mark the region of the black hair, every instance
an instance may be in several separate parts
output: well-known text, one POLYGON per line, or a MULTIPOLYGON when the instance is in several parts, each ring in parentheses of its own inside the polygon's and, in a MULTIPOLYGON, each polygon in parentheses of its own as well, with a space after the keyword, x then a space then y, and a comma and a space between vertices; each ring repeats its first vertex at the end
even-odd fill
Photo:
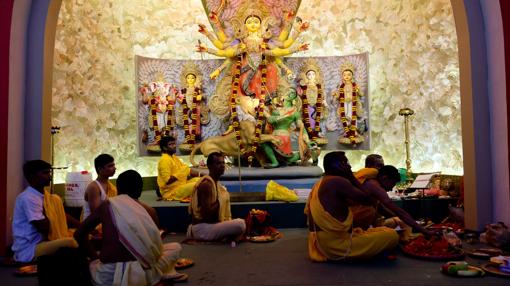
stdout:
POLYGON ((387 178, 396 182, 399 182, 400 180, 400 176, 399 172, 397 168, 391 165, 385 165, 379 169, 377 177, 379 178, 383 176, 386 176, 387 178))
POLYGON ((365 160, 365 167, 368 168, 376 168, 378 169, 384 165, 384 161, 382 156, 378 154, 371 154, 367 156, 365 160), (382 165, 379 163, 383 163, 382 165))
POLYGON ((94 160, 94 165, 96 172, 100 173, 99 172, 99 169, 105 166, 110 163, 114 162, 114 158, 111 155, 107 154, 99 154, 94 160))
POLYGON ((24 176, 27 181, 38 172, 40 171, 47 170, 51 170, 52 168, 51 164, 45 161, 41 160, 30 160, 26 162, 25 162, 23 166, 23 172, 24 176))
POLYGON ((347 160, 346 155, 345 157, 345 152, 341 151, 332 151, 334 152, 327 153, 324 158, 323 165, 324 171, 326 175, 339 175, 338 170, 339 172, 339 166, 341 161, 347 160))
POLYGON ((245 18, 244 23, 245 25, 246 23, 246 22, 249 18, 254 17, 258 19, 259 19, 259 20, 262 24, 262 21, 260 17, 256 15, 249 15, 245 18))
POLYGON ((224 157, 224 154, 220 152, 213 152, 208 155, 206 163, 208 167, 212 165, 214 161, 213 160, 218 157, 224 157))
POLYGON ((175 137, 171 136, 165 136, 161 138, 159 144, 161 151, 166 150, 167 148, 168 143, 172 141, 176 141, 175 137))
POLYGON ((137 171, 133 170, 127 170, 119 175, 116 182, 116 186, 119 194, 126 194, 132 198, 137 200, 140 196, 143 188, 143 181, 141 175, 137 171))

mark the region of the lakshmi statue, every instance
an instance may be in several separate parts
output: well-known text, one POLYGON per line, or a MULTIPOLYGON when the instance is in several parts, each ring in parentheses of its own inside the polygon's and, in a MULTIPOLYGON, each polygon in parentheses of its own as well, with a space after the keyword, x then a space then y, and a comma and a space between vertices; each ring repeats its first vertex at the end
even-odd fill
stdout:
POLYGON ((320 126, 321 120, 327 118, 327 111, 328 105, 322 89, 324 85, 320 68, 315 60, 309 59, 304 62, 300 70, 298 78, 297 90, 302 100, 302 106, 301 110, 305 128, 311 139, 319 145, 324 145, 328 144, 327 138, 325 138, 320 126))
POLYGON ((278 15, 282 21, 278 27, 278 19, 271 15, 264 1, 243 1, 236 10, 236 14, 226 21, 220 7, 217 11, 211 12, 209 16, 213 28, 213 32, 208 31, 204 25, 199 25, 199 32, 207 36, 216 49, 209 48, 200 43, 197 47, 197 52, 204 52, 221 57, 226 58, 222 65, 210 74, 211 79, 217 78, 226 68, 229 72, 220 80, 214 95, 210 98, 216 103, 210 106, 213 112, 221 110, 219 117, 226 116, 225 112, 229 112, 232 124, 232 131, 238 132, 239 120, 235 111, 237 96, 249 96, 259 99, 259 106, 256 115, 257 124, 255 144, 246 150, 249 164, 250 164, 259 142, 262 125, 263 113, 265 102, 276 96, 276 91, 280 81, 285 80, 280 70, 283 69, 288 77, 292 76, 292 72, 283 62, 282 57, 308 49, 308 44, 296 44, 294 39, 308 27, 308 23, 297 22, 298 27, 291 37, 291 32, 295 17, 294 13, 289 12, 278 15), (231 106, 229 111, 224 110, 225 105, 231 106), (219 20, 223 15, 224 23, 219 20))
POLYGON ((359 87, 354 80, 354 64, 347 62, 345 62, 340 69, 342 76, 342 82, 338 89, 333 92, 333 97, 339 100, 338 114, 343 128, 343 132, 338 141, 341 144, 356 146, 358 144, 364 142, 364 137, 359 134, 358 129, 358 115, 363 114, 361 98, 363 95, 359 87))
POLYGON ((156 80, 148 84, 145 84, 138 89, 142 96, 142 103, 148 107, 148 129, 143 131, 142 142, 147 144, 147 150, 150 152, 160 152, 159 142, 162 136, 174 135, 175 118, 173 112, 175 102, 174 87, 169 83, 165 82, 162 75, 158 75, 156 80))
POLYGON ((200 141, 201 129, 201 125, 208 124, 210 120, 209 115, 209 110, 206 104, 201 85, 202 81, 202 76, 200 71, 196 65, 192 63, 186 63, 183 67, 181 74, 181 86, 184 86, 176 96, 176 99, 179 104, 176 110, 177 125, 183 126, 185 138, 183 143, 179 146, 179 150, 184 153, 189 152, 197 141, 200 141))

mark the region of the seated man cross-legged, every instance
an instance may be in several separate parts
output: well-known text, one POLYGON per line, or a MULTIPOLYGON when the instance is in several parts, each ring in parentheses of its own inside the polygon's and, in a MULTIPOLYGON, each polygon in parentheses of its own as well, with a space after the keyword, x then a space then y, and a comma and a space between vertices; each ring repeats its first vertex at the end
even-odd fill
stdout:
MULTIPOLYGON (((376 226, 382 225, 394 228, 397 226, 404 230, 401 235, 401 240, 405 241, 410 238, 411 231, 411 227, 429 237, 432 233, 416 223, 416 221, 404 210, 396 205, 390 198, 387 193, 387 192, 392 190, 396 183, 400 181, 400 175, 398 171, 394 166, 387 165, 380 168, 377 174, 376 178, 372 178, 366 179, 362 186, 377 202, 377 209, 378 213, 381 211, 385 212, 391 217, 378 223, 375 216, 373 217, 372 222, 366 222, 363 224, 370 224, 376 226)), ((355 214, 354 218, 355 222, 358 219, 355 214)))
POLYGON ((66 266, 77 268, 77 264, 72 264, 78 261, 77 243, 73 238, 67 227, 77 227, 79 222, 66 214, 60 197, 47 191, 45 187, 50 185, 52 168, 50 164, 42 160, 33 160, 26 162, 23 166, 23 173, 29 185, 16 199, 14 210, 12 227, 13 231, 13 243, 12 247, 15 261, 25 263, 37 260, 39 281, 41 285, 53 284, 56 280, 51 273, 55 268, 65 272, 59 277, 65 281, 69 275, 77 276, 76 272, 72 272, 66 266), (69 259, 74 261, 67 261, 69 259))
POLYGON ((75 236, 81 247, 88 251, 91 259, 90 268, 92 282, 96 285, 158 285, 162 283, 182 281, 187 279, 187 275, 175 271, 175 265, 182 247, 177 243, 163 243, 157 225, 158 221, 154 210, 138 200, 142 192, 143 184, 140 174, 133 170, 128 170, 119 175, 117 182, 118 195, 103 202, 82 224, 80 228, 76 231, 75 236), (102 247, 99 256, 91 250, 88 238, 90 234, 101 222, 103 233, 102 247))
POLYGON ((372 257, 384 251, 392 249, 398 244, 398 236, 395 230, 384 227, 373 228, 366 231, 359 228, 353 228, 353 216, 350 206, 357 204, 374 204, 369 195, 359 188, 359 183, 355 178, 344 152, 334 151, 324 156, 324 176, 314 186, 309 196, 305 209, 305 213, 308 217, 309 230, 308 243, 308 248, 310 259, 317 262, 332 261, 346 259, 364 259, 372 257))
POLYGON ((160 144, 162 155, 158 163, 158 172, 157 181, 160 192, 164 200, 180 200, 190 196, 194 186, 198 179, 199 174, 191 169, 180 160, 175 153, 176 153, 176 141, 174 137, 169 136, 161 137, 160 144))
POLYGON ((246 228, 245 221, 239 218, 231 220, 230 199, 229 194, 225 187, 218 182, 219 178, 223 175, 225 168, 224 154, 214 152, 209 155, 207 159, 207 166, 209 170, 209 176, 205 176, 196 184, 194 188, 191 202, 189 207, 189 211, 192 216, 192 223, 188 228, 187 236, 190 238, 209 241, 225 239, 231 241, 235 241, 242 236, 246 228))

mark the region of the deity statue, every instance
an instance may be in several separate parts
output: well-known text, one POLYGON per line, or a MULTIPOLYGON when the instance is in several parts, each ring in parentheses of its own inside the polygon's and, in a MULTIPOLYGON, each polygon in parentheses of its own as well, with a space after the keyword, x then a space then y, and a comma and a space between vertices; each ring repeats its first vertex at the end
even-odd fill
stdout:
POLYGON ((320 68, 315 60, 309 59, 304 62, 300 70, 298 77, 297 91, 301 98, 302 104, 302 116, 306 130, 312 141, 316 142, 319 145, 324 145, 328 144, 327 138, 325 138, 320 126, 321 120, 327 118, 327 111, 328 105, 322 89, 324 85, 322 75, 320 68))
POLYGON ((177 125, 182 126, 184 130, 185 138, 184 142, 179 146, 179 150, 185 153, 190 151, 195 143, 200 140, 201 130, 201 125, 208 124, 210 120, 209 115, 209 109, 206 104, 202 89, 202 74, 196 65, 192 63, 188 63, 183 66, 181 74, 181 86, 184 86, 176 95, 176 99, 179 104, 176 109, 176 117, 177 125))
POLYGON ((208 31, 204 25, 199 25, 199 32, 207 36, 216 49, 210 48, 200 43, 197 47, 197 52, 204 52, 221 57, 226 58, 222 65, 210 74, 211 79, 217 78, 225 69, 230 70, 220 81, 214 94, 211 98, 214 103, 211 107, 211 111, 220 113, 219 117, 226 117, 229 112, 232 128, 228 130, 238 132, 239 121, 236 110, 237 96, 250 96, 259 100, 256 116, 257 123, 255 144, 245 150, 248 154, 248 161, 250 165, 260 139, 260 131, 262 127, 262 115, 265 102, 276 96, 277 87, 283 79, 280 69, 283 69, 288 77, 292 77, 292 72, 283 62, 282 57, 308 49, 308 44, 296 44, 295 39, 301 32, 307 29, 309 23, 296 22, 298 26, 293 35, 290 35, 295 18, 295 13, 281 11, 279 19, 270 14, 270 9, 261 1, 238 1, 240 6, 235 9, 235 14, 226 21, 225 14, 221 14, 221 7, 216 11, 211 12, 209 16, 213 28, 212 32, 208 31), (226 105, 230 105, 230 110, 224 110, 226 105), (281 20, 280 26, 276 23, 281 20))
POLYGON ((273 108, 272 112, 265 110, 264 114, 270 126, 265 130, 272 129, 271 135, 279 139, 277 144, 275 141, 263 143, 261 146, 270 162, 264 165, 265 168, 271 168, 278 167, 282 161, 285 165, 296 163, 300 158, 303 162, 309 159, 305 154, 309 155, 308 148, 310 141, 301 118, 301 113, 299 99, 295 89, 281 85, 279 88, 279 96, 272 101, 273 108), (293 152, 291 144, 291 134, 296 127, 299 135, 298 138, 299 152, 293 152))
POLYGON ((138 89, 142 96, 142 102, 148 109, 148 129, 143 131, 142 142, 147 144, 147 150, 150 152, 160 152, 159 143, 162 136, 174 135, 175 118, 173 112, 175 102, 174 87, 169 83, 165 82, 162 75, 158 75, 158 79, 148 84, 143 85, 138 89))
POLYGON ((336 91, 333 92, 333 97, 339 101, 338 115, 342 124, 343 132, 338 141, 341 144, 356 146, 358 144, 364 142, 364 138, 360 134, 358 130, 358 118, 360 114, 363 114, 361 97, 363 96, 360 88, 353 79, 355 70, 353 63, 346 62, 341 65, 340 69, 342 77, 342 82, 336 91))

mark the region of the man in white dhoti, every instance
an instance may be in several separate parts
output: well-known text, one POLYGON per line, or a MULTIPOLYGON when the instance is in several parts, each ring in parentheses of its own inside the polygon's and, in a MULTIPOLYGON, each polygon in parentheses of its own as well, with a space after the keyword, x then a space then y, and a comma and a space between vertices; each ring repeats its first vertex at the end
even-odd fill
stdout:
POLYGON ((180 243, 162 243, 159 230, 156 225, 157 219, 153 209, 138 201, 143 185, 141 176, 133 169, 120 174, 116 182, 119 195, 104 202, 85 220, 80 228, 76 231, 75 236, 81 247, 88 247, 88 234, 95 229, 97 225, 101 223, 103 227, 103 241, 99 257, 92 251, 88 254, 93 260, 90 264, 91 278, 94 285, 158 285, 168 280, 175 282, 187 280, 186 274, 176 272, 174 268, 181 249, 180 243))

